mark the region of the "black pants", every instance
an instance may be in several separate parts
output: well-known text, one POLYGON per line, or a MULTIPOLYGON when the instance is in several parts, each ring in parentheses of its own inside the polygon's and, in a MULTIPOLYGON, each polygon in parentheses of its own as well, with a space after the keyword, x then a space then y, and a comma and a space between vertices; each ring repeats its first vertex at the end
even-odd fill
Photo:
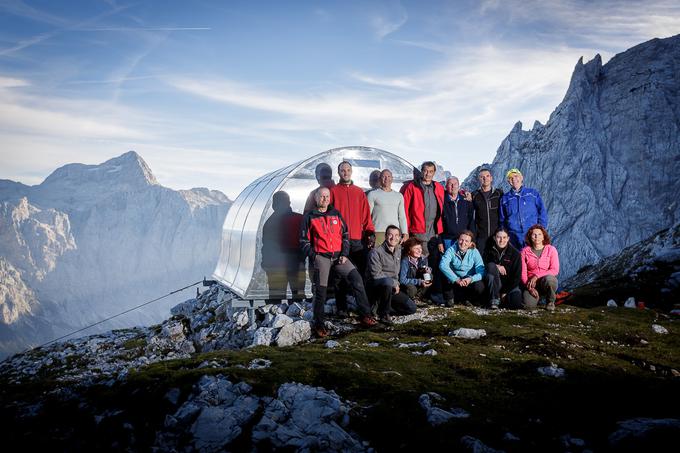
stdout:
POLYGON ((443 278, 443 292, 445 301, 449 301, 452 300, 459 303, 465 301, 469 301, 475 304, 480 305, 483 301, 483 296, 485 292, 485 286, 483 281, 477 281, 472 283, 465 287, 459 285, 451 282, 448 278, 443 278))
POLYGON ((331 271, 338 277, 345 281, 352 291, 361 315, 365 316, 370 314, 370 307, 362 279, 354 265, 348 260, 343 264, 338 264, 337 260, 317 255, 314 260, 314 283, 315 290, 313 306, 314 320, 315 326, 322 327, 325 321, 325 315, 324 308, 327 292, 327 287, 331 271))
POLYGON ((424 300, 426 299, 429 293, 429 287, 420 286, 410 285, 401 285, 401 290, 407 294, 410 299, 414 299, 418 298, 424 300))
POLYGON ((518 309, 523 308, 522 297, 522 293, 518 286, 512 287, 508 287, 506 282, 503 282, 508 278, 500 274, 496 263, 490 262, 486 264, 485 282, 488 290, 490 299, 497 299, 501 301, 501 305, 505 308, 514 309, 518 309), (501 294, 506 294, 502 301, 501 299, 501 294))
POLYGON ((416 306, 414 301, 405 292, 400 292, 394 295, 394 280, 390 278, 384 278, 370 281, 368 287, 369 299, 373 306, 377 305, 377 314, 382 317, 387 314, 394 315, 409 315, 416 312, 416 306))

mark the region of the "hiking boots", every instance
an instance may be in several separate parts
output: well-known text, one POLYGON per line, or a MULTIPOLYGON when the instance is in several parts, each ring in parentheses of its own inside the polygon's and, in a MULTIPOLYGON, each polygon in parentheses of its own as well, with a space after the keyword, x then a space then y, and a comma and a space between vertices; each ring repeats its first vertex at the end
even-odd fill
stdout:
POLYGON ((349 317, 349 313, 345 310, 338 310, 336 314, 337 317, 343 319, 349 317))
POLYGON ((554 301, 551 301, 546 304, 546 310, 552 312, 554 312, 556 308, 555 303, 554 301))
POLYGON ((360 320, 360 324, 364 327, 371 327, 376 326, 377 322, 375 318, 371 316, 363 316, 360 320))
POLYGON ((500 307, 500 300, 498 299, 492 299, 491 301, 490 308, 493 310, 498 310, 500 307))
POLYGON ((454 307, 454 301, 453 299, 449 299, 445 301, 443 305, 450 308, 454 307))

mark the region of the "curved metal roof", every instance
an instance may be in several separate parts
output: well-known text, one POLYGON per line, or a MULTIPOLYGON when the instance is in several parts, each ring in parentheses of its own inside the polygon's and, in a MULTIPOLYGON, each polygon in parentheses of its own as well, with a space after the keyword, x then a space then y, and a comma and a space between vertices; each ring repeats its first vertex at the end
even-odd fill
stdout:
MULTIPOLYGON (((268 280, 274 277, 263 269, 263 256, 267 263, 282 261, 272 257, 271 247, 263 251, 268 241, 263 235, 263 228, 274 212, 272 201, 274 194, 282 191, 288 194, 292 211, 301 215, 309 193, 319 186, 315 176, 317 165, 328 164, 333 171, 333 179, 337 180, 337 166, 344 160, 351 162, 353 167, 353 183, 367 190, 369 186, 369 175, 373 170, 391 169, 394 179, 394 188, 398 190, 399 184, 412 178, 414 168, 409 162, 387 151, 368 147, 352 146, 331 149, 260 177, 244 189, 231 206, 223 226, 221 255, 212 277, 243 299, 283 299, 292 297, 284 282, 283 290, 271 288, 268 280)), ((300 266, 300 279, 304 278, 306 298, 311 296, 311 287, 305 266, 300 266)), ((266 268, 270 270, 272 264, 267 264, 266 268)), ((274 231, 281 227, 274 225, 274 231)), ((281 273, 285 274, 285 269, 281 269, 281 273)))

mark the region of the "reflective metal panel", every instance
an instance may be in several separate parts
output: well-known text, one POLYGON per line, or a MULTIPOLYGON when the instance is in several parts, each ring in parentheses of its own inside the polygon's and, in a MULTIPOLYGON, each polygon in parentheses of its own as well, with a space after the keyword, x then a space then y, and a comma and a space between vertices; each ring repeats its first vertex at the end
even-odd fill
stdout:
POLYGON ((407 161, 389 152, 374 148, 360 147, 345 147, 329 150, 261 177, 244 189, 230 208, 223 227, 221 256, 212 276, 244 299, 281 299, 295 297, 310 297, 310 283, 305 273, 306 265, 298 263, 293 250, 296 232, 290 226, 299 222, 307 197, 319 185, 316 178, 316 169, 319 164, 327 164, 333 171, 333 180, 337 182, 337 166, 345 159, 353 165, 353 182, 368 191, 370 173, 374 170, 390 169, 394 177, 393 189, 398 190, 402 182, 412 179, 414 167, 407 161), (263 229, 268 234, 263 241, 263 229))

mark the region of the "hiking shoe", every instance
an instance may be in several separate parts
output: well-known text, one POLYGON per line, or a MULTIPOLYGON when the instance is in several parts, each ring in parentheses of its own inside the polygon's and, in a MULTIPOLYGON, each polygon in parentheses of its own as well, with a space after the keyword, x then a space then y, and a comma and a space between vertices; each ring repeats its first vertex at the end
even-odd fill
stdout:
POLYGON ((490 308, 493 310, 498 310, 500 305, 500 300, 498 299, 492 299, 491 301, 490 308))
POLYGON ((375 318, 371 316, 363 316, 360 320, 360 324, 365 327, 370 327, 374 326, 378 323, 377 322, 375 318))
POLYGON ((380 321, 382 324, 389 325, 393 325, 393 321, 390 315, 388 314, 386 314, 380 317, 380 321))
POLYGON ((549 311, 554 312, 556 308, 555 304, 556 303, 551 301, 546 304, 546 310, 549 311))
POLYGON ((337 317, 340 318, 345 318, 349 317, 349 313, 345 310, 338 310, 336 314, 337 317))
POLYGON ((314 332, 318 338, 323 338, 329 335, 329 334, 328 330, 324 327, 315 327, 314 330, 314 332))
POLYGON ((444 302, 443 306, 451 308, 454 307, 454 301, 453 299, 449 299, 444 302))
POLYGON ((466 307, 473 307, 473 305, 470 301, 466 300, 462 302, 462 306, 463 305, 466 307))

